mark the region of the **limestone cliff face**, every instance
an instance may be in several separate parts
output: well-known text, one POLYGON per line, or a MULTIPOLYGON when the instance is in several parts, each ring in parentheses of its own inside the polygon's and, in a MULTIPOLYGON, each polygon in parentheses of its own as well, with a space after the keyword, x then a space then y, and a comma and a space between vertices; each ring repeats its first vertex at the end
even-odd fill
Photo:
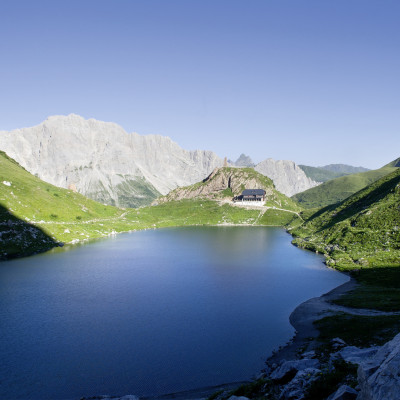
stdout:
POLYGON ((177 188, 164 197, 157 199, 158 204, 170 201, 197 198, 213 199, 232 198, 241 194, 244 189, 265 189, 267 198, 274 195, 275 189, 272 181, 268 178, 260 174, 249 168, 241 168, 226 167, 222 168, 217 168, 205 179, 201 182, 191 186, 177 188))
POLYGON ((169 138, 156 135, 141 136, 135 133, 129 134, 119 125, 92 119, 87 120, 77 115, 72 114, 67 116, 53 116, 37 126, 15 130, 10 132, 0 131, 0 148, 29 171, 45 181, 64 188, 75 187, 77 191, 94 199, 105 203, 126 206, 135 206, 147 204, 160 194, 165 194, 176 187, 192 184, 205 178, 214 168, 223 165, 223 161, 212 151, 185 151, 169 138))
POLYGON ((255 170, 273 180, 274 183, 277 190, 290 197, 297 193, 304 191, 320 184, 307 177, 303 170, 292 161, 280 160, 275 160, 268 158, 255 166, 255 170))

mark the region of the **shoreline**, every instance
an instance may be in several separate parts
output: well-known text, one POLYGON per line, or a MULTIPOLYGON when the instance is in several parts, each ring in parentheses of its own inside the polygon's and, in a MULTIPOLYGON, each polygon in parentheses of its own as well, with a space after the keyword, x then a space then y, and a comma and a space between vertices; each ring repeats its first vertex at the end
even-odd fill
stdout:
POLYGON ((285 345, 281 347, 267 359, 267 364, 278 363, 285 359, 294 359, 300 350, 307 351, 313 350, 315 344, 315 340, 318 336, 319 332, 314 326, 314 321, 333 314, 338 311, 341 307, 330 304, 329 301, 336 299, 342 295, 358 286, 357 282, 353 277, 349 276, 350 280, 341 285, 318 297, 312 298, 298 305, 290 315, 289 320, 295 331, 293 338, 285 345))

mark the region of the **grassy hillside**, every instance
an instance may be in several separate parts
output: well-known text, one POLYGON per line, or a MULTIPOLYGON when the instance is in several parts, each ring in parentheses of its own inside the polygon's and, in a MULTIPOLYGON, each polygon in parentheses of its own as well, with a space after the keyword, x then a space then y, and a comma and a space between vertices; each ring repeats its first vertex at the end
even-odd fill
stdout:
POLYGON ((303 165, 299 165, 299 166, 305 173, 309 178, 317 182, 325 182, 332 179, 345 175, 344 173, 327 170, 324 169, 319 167, 315 167, 303 165))
POLYGON ((355 167, 350 165, 344 164, 330 164, 320 167, 322 169, 334 172, 346 174, 352 174, 356 173, 365 172, 369 170, 368 168, 360 167, 355 167))
POLYGON ((292 229, 292 233, 296 236, 294 243, 302 247, 323 253, 327 256, 327 265, 334 265, 341 269, 372 266, 379 267, 400 266, 400 169, 396 168, 393 172, 381 178, 337 205, 328 207, 320 210, 308 217, 302 226, 292 229))
POLYGON ((399 163, 400 159, 398 159, 380 169, 344 176, 330 180, 318 186, 292 196, 292 199, 297 201, 303 208, 316 208, 323 207, 340 202, 358 191, 386 175, 392 172, 398 168, 397 164, 399 163))
MULTIPOLYGON (((167 227, 171 226, 245 224, 282 226, 294 218, 298 218, 296 213, 283 211, 276 209, 270 214, 259 210, 240 208, 206 199, 173 201, 156 206, 137 209, 123 209, 98 203, 72 191, 59 188, 42 181, 29 173, 4 153, 0 151, 0 260, 44 251, 64 243, 70 243, 113 235, 118 232, 143 229, 167 227)), ((287 198, 278 193, 276 199, 283 206, 287 198)), ((288 199, 288 204, 296 206, 292 200, 288 199)))
POLYGON ((349 165, 341 164, 332 164, 321 167, 314 167, 303 165, 298 166, 305 172, 307 176, 315 181, 320 182, 325 182, 332 179, 343 176, 353 174, 364 172, 368 171, 368 169, 361 167, 354 167, 349 165))
POLYGON ((61 243, 67 243, 97 237, 110 235, 113 231, 128 230, 131 226, 124 216, 125 211, 111 206, 103 205, 71 191, 59 188, 44 182, 29 173, 4 153, 0 151, 0 224, 2 232, 0 246, 0 258, 7 258, 45 250, 61 243), (43 234, 38 237, 40 231, 43 234))

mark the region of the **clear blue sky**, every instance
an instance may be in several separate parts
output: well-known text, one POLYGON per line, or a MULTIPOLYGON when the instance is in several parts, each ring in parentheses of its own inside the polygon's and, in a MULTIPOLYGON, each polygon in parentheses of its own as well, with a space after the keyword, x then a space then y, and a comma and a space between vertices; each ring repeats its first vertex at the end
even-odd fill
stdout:
POLYGON ((376 168, 400 156, 400 0, 185 0, 107 0, 37 0, 33 1, 1 0, 0 8, 0 130, 8 130, 38 124, 50 115, 75 113, 87 118, 117 122, 129 132, 167 135, 185 149, 210 149, 220 156, 235 159, 243 152, 258 162, 266 158, 287 159, 310 165, 344 163, 376 168))

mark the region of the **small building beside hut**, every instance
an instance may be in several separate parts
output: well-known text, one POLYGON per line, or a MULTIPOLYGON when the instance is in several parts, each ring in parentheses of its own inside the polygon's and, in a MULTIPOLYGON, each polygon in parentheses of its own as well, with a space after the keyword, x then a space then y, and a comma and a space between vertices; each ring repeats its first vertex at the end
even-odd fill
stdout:
POLYGON ((238 196, 233 200, 235 201, 248 202, 255 203, 264 203, 265 199, 266 191, 262 189, 247 189, 243 190, 242 194, 238 196))

